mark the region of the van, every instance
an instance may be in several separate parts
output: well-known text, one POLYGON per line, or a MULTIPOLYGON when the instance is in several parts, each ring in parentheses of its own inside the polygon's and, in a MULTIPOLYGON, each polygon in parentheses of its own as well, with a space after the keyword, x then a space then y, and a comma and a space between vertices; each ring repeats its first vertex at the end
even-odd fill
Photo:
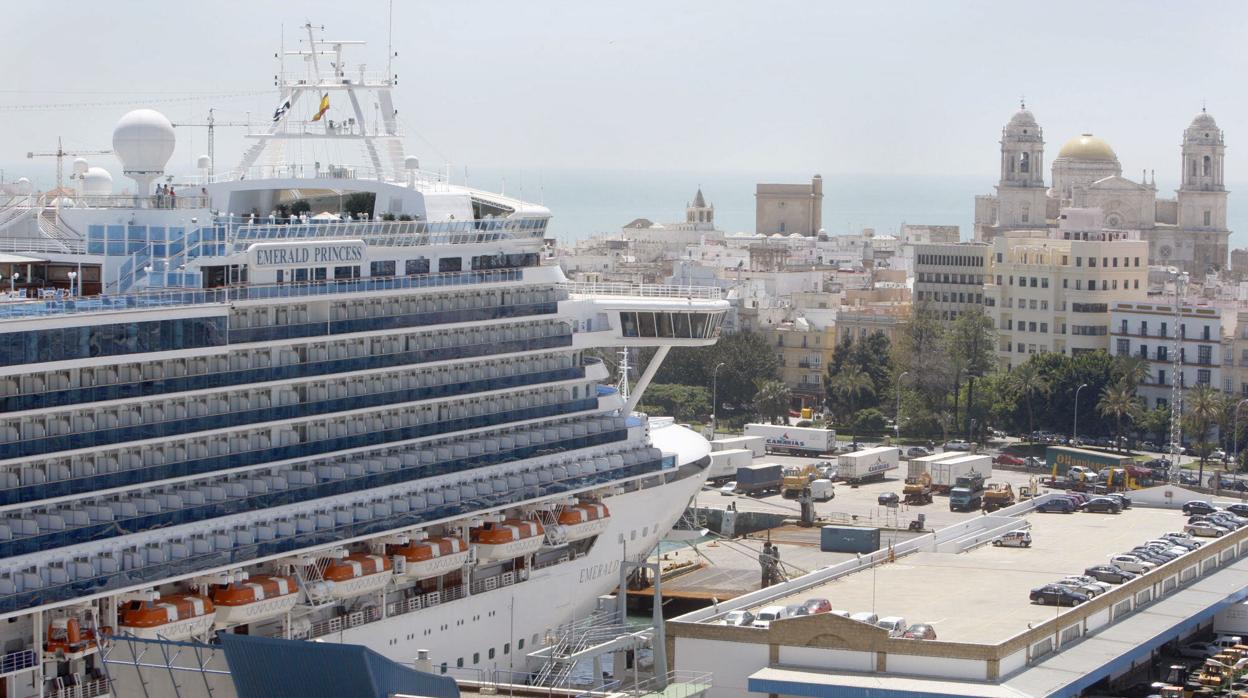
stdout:
POLYGON ((1220 635, 1211 643, 1215 645, 1221 650, 1229 649, 1237 645, 1243 644, 1241 636, 1229 635, 1220 635))
POLYGON ((888 631, 890 637, 898 637, 902 635, 908 627, 903 617, 885 617, 877 621, 876 626, 888 631))
POLYGON ((1028 530, 1018 530, 1007 532, 992 542, 993 545, 999 547, 1029 547, 1032 541, 1031 535, 1028 530))
POLYGON ((851 615, 849 619, 873 625, 874 625, 879 621, 878 617, 875 613, 869 612, 858 612, 851 615))
POLYGON ((769 628, 772 622, 786 617, 786 607, 779 605, 772 605, 761 609, 755 617, 752 627, 759 628, 769 628))
POLYGON ((809 483, 812 500, 816 501, 825 502, 834 498, 835 496, 833 483, 828 479, 816 479, 809 483))

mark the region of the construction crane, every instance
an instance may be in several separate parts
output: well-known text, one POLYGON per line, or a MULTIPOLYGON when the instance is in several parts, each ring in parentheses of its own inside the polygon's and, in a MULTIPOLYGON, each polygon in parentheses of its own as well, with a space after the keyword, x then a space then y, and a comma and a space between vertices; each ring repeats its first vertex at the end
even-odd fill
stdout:
POLYGON ((206 122, 202 123, 173 123, 172 126, 177 127, 203 127, 207 128, 208 140, 208 155, 209 161, 208 176, 211 178, 214 172, 215 166, 215 128, 220 126, 229 127, 249 127, 251 124, 247 122, 220 122, 215 119, 215 108, 210 108, 206 122))
POLYGON ((56 181, 57 189, 60 190, 63 184, 63 159, 66 157, 80 157, 90 155, 100 155, 113 153, 111 150, 92 150, 86 151, 68 152, 63 149, 61 137, 58 136, 58 143, 56 151, 52 152, 27 152, 27 158, 32 159, 38 157, 55 157, 57 160, 57 176, 56 181))

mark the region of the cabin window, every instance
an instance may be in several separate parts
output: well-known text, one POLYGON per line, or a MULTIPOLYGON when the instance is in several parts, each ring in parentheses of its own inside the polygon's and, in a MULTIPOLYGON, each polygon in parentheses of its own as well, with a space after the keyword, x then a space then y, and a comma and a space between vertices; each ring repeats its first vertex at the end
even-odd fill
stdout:
POLYGON ((394 276, 396 269, 396 262, 392 260, 374 261, 370 263, 370 276, 394 276))
POLYGON ((457 272, 462 270, 462 258, 458 257, 449 257, 439 259, 439 272, 457 272))

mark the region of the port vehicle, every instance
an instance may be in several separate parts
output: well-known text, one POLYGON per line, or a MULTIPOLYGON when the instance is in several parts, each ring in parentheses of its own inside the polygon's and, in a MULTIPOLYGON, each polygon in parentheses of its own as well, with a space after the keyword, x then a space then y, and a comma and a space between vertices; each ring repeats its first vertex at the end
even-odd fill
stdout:
POLYGON ((1206 515, 1211 514, 1219 510, 1219 509, 1208 502, 1203 500, 1192 500, 1183 504, 1182 511, 1184 514, 1191 515, 1201 514, 1206 515))
POLYGON ((1036 505, 1036 511, 1042 513, 1050 513, 1054 512, 1061 513, 1073 513, 1077 506, 1073 500, 1063 497, 1053 497, 1036 505))
POLYGON ((1127 554, 1120 554, 1111 556, 1109 563, 1130 572, 1141 573, 1146 573, 1154 569, 1157 565, 1138 556, 1127 554))
POLYGON ((814 501, 823 502, 832 500, 835 496, 835 488, 833 483, 830 479, 822 478, 810 481, 809 486, 811 497, 814 501))
POLYGON ((1122 510, 1120 503, 1108 497, 1094 497, 1083 504, 1081 508, 1086 512, 1093 513, 1102 513, 1119 514, 1122 510))
POLYGON ((895 492, 887 492, 878 495, 877 502, 879 506, 894 506, 898 504, 900 500, 899 495, 895 492))
POLYGON ((783 471, 783 465, 772 463, 766 463, 740 467, 737 472, 736 477, 737 486, 736 493, 755 496, 770 493, 779 492, 782 485, 783 471))
POLYGON ((812 481, 820 476, 816 462, 802 465, 786 466, 783 470, 781 493, 784 498, 796 498, 812 481))
POLYGON ((1027 530, 1017 530, 1008 532, 993 540, 992 545, 999 547, 1021 547, 1025 548, 1030 547, 1032 540, 1031 532, 1027 530))
POLYGON ((927 473, 923 471, 919 476, 907 479, 904 483, 902 493, 904 502, 913 505, 930 504, 933 498, 931 484, 931 476, 927 473))
POLYGON ((722 486, 719 489, 721 495, 731 495, 735 494, 737 487, 737 481, 733 480, 726 483, 722 486))
POLYGON ((879 619, 875 613, 871 612, 867 612, 857 612, 850 615, 849 618, 856 621, 866 623, 870 625, 875 625, 879 619))
POLYGON ((976 471, 957 477, 955 485, 950 492, 949 503, 950 511, 974 511, 982 507, 984 487, 984 476, 976 471))
POLYGON ((838 474, 846 483, 857 484, 880 480, 884 478, 887 472, 897 469, 900 461, 899 452, 896 447, 883 446, 866 449, 844 454, 838 455, 838 474))
POLYGON ((929 640, 936 640, 937 636, 936 632, 931 624, 925 623, 916 623, 909 626, 901 636, 906 639, 929 640))
POLYGON ((912 446, 907 449, 906 453, 906 457, 910 459, 918 458, 928 456, 932 454, 931 450, 922 446, 912 446))
POLYGON ((812 614, 827 613, 832 611, 832 607, 830 601, 825 598, 811 598, 804 602, 803 606, 808 614, 812 614))
POLYGON ((1033 603, 1041 605, 1075 606, 1090 600, 1088 595, 1064 586, 1056 584, 1050 584, 1031 590, 1029 597, 1033 603))
POLYGON ((897 616, 890 616, 879 619, 876 623, 877 626, 888 631, 890 637, 900 637, 906 630, 908 626, 904 618, 897 616))
POLYGON ((972 448, 972 444, 964 441, 950 441, 943 444, 942 448, 947 451, 954 451, 969 452, 972 448))
POLYGON ((1183 531, 1193 536, 1210 537, 1221 537, 1230 531, 1226 528, 1209 521, 1198 521, 1184 525, 1183 531))
POLYGON ((809 427, 800 427, 754 423, 746 423, 744 427, 744 436, 760 436, 764 438, 765 448, 768 453, 778 453, 791 455, 816 457, 822 454, 832 452, 836 442, 836 434, 834 430, 809 427))
POLYGON ((961 454, 950 458, 932 462, 928 464, 928 471, 932 478, 932 489, 935 494, 948 494, 956 484, 959 477, 975 473, 981 475, 986 480, 992 477, 992 465, 991 458, 986 455, 961 454))
POLYGON ((710 466, 707 472, 707 479, 712 482, 721 483, 734 477, 738 467, 750 465, 755 457, 753 449, 745 448, 729 449, 721 448, 717 450, 713 450, 710 454, 710 466))
POLYGON ((755 619, 753 614, 747 610, 734 610, 727 613, 723 621, 725 625, 736 626, 751 626, 755 619))
POLYGON ((1097 565, 1084 570, 1084 574, 1100 581, 1115 584, 1120 584, 1135 578, 1139 575, 1138 574, 1113 565, 1097 565))
POLYGON ((1053 583, 1056 585, 1064 587, 1076 592, 1084 594, 1090 598, 1095 598, 1106 591, 1098 585, 1089 584, 1067 578, 1064 578, 1053 583))
POLYGON ((997 465, 1014 466, 1021 466, 1025 465, 1025 460, 1021 457, 1006 453, 1001 453, 993 458, 993 463, 997 465))
POLYGON ((787 617, 787 611, 785 606, 779 605, 770 605, 759 610, 753 622, 753 627, 760 628, 769 628, 771 623, 787 617))
POLYGON ((983 510, 987 512, 992 512, 1005 507, 1015 504, 1016 500, 1012 486, 1009 484, 994 483, 988 485, 983 494, 983 510))

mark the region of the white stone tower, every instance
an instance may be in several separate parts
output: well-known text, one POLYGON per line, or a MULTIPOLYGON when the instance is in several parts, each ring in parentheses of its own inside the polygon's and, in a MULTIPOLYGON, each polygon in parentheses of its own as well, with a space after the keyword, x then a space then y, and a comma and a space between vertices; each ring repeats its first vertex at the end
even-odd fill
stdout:
POLYGON ((707 228, 713 228, 714 218, 714 207, 706 202, 702 191, 699 187, 692 203, 687 204, 686 211, 686 223, 707 224, 707 228))
POLYGON ((1020 107, 1003 129, 1001 143, 1001 173, 997 188, 999 204, 997 225, 1003 229, 1045 227, 1047 205, 1046 200, 1047 191, 1043 175, 1044 143, 1042 130, 1023 102, 1020 107))
POLYGON ((1178 193, 1179 203, 1180 227, 1186 229, 1226 230, 1226 210, 1227 194, 1224 184, 1224 166, 1225 146, 1223 133, 1218 127, 1214 118, 1203 109, 1185 130, 1182 148, 1182 183, 1178 193))

